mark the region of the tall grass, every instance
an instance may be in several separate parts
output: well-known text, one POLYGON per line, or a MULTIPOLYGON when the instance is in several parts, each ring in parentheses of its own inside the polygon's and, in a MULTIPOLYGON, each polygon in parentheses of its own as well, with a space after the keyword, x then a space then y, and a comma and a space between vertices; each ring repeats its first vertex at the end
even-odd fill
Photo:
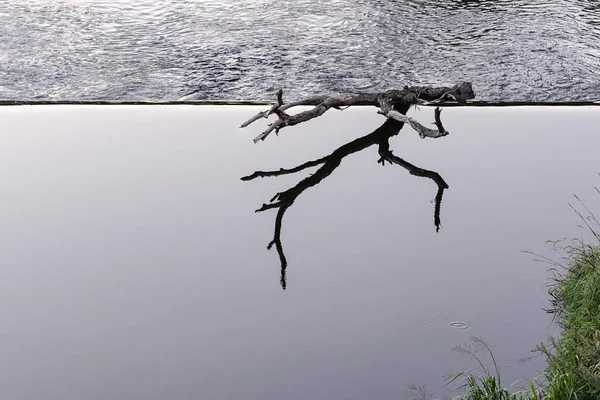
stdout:
POLYGON ((472 337, 469 343, 455 347, 454 350, 475 360, 479 367, 468 371, 453 374, 446 377, 446 386, 459 382, 459 386, 455 389, 463 393, 451 398, 455 400, 539 400, 541 392, 535 387, 534 381, 530 382, 529 387, 520 391, 516 391, 503 387, 501 377, 500 370, 493 353, 488 344, 481 337, 472 337), (483 350, 491 360, 493 369, 487 367, 483 361, 482 356, 478 355, 483 350))
POLYGON ((547 368, 542 376, 528 384, 525 389, 515 391, 502 386, 500 371, 490 347, 480 338, 473 338, 469 345, 457 347, 456 350, 473 358, 478 365, 476 369, 451 375, 447 378, 447 384, 460 383, 458 390, 462 393, 452 399, 457 400, 600 400, 600 223, 594 214, 576 195, 579 205, 575 207, 570 205, 581 220, 589 237, 586 241, 582 238, 565 241, 552 242, 560 257, 560 262, 543 257, 542 261, 551 263, 553 276, 550 283, 549 290, 551 307, 546 310, 554 315, 554 320, 561 329, 561 336, 557 338, 550 338, 547 344, 540 344, 537 349, 545 355, 547 362, 547 368), (477 353, 483 349, 491 359, 494 370, 487 368, 477 353))

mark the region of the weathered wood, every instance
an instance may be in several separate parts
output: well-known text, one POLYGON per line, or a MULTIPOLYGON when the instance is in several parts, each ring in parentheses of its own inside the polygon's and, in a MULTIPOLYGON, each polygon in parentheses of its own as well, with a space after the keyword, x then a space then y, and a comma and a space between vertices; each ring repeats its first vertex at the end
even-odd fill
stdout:
POLYGON ((438 106, 436 109, 436 125, 438 128, 438 130, 431 129, 424 126, 414 119, 398 112, 394 110, 389 111, 385 116, 388 118, 394 119, 401 122, 409 124, 414 130, 418 132, 421 138, 429 137, 436 138, 445 136, 449 134, 443 127, 440 121, 438 125, 439 118, 439 114, 441 111, 438 106))
MULTIPOLYGON (((391 113, 396 105, 435 104, 451 101, 456 102, 464 102, 474 98, 475 95, 470 82, 463 82, 450 87, 406 86, 402 89, 394 89, 379 93, 355 94, 340 96, 318 96, 285 104, 282 98, 282 91, 278 91, 278 101, 267 110, 260 112, 243 123, 241 127, 245 127, 258 120, 276 114, 279 118, 272 123, 259 135, 254 139, 254 143, 266 139, 273 131, 277 132, 284 127, 291 126, 319 117, 331 108, 340 109, 347 107, 361 105, 370 105, 380 108, 380 112, 388 118, 403 118, 391 113), (313 108, 291 116, 285 111, 297 106, 313 106, 313 108)), ((407 122, 423 137, 434 137, 444 136, 438 128, 440 135, 434 136, 434 131, 427 128, 413 120, 400 121, 407 122)))
POLYGON ((284 104, 282 90, 277 93, 277 102, 267 110, 259 113, 243 123, 241 127, 245 127, 258 120, 276 114, 278 119, 253 140, 257 142, 263 140, 272 132, 319 117, 331 108, 339 109, 355 105, 371 105, 379 108, 378 112, 387 118, 382 125, 368 135, 355 139, 341 146, 327 156, 307 162, 292 168, 269 171, 257 171, 240 179, 246 181, 262 177, 270 177, 296 173, 312 167, 318 167, 316 171, 298 182, 295 186, 274 195, 268 203, 264 203, 256 212, 277 209, 274 234, 267 247, 270 250, 274 245, 281 261, 281 276, 280 281, 282 288, 286 288, 286 270, 288 263, 284 253, 281 235, 284 215, 302 193, 311 187, 319 184, 338 168, 345 157, 374 145, 378 145, 379 161, 383 166, 385 162, 401 166, 413 175, 430 179, 437 184, 438 190, 435 198, 434 223, 437 232, 441 225, 440 209, 443 194, 448 185, 437 172, 418 167, 393 154, 390 148, 389 139, 397 134, 406 122, 422 137, 438 138, 448 135, 441 121, 441 110, 438 106, 434 111, 436 129, 427 128, 413 118, 405 115, 413 104, 436 104, 445 103, 449 100, 462 103, 475 97, 470 83, 464 82, 451 87, 405 87, 399 90, 392 90, 377 94, 361 94, 336 97, 318 96, 303 100, 284 104), (313 108, 290 116, 286 111, 297 106, 313 106, 313 108))

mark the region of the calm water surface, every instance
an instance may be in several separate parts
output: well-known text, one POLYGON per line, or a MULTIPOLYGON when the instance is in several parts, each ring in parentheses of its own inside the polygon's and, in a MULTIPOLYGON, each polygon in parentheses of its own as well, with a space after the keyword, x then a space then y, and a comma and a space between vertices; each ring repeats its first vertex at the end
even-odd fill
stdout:
MULTIPOLYGON (((376 148, 347 157, 333 174, 300 196, 285 217, 282 236, 289 262, 287 291, 280 290, 278 254, 265 248, 273 233, 275 212, 253 213, 261 204, 313 171, 243 183, 239 178, 255 170, 290 167, 321 156, 380 125, 382 117, 368 107, 327 114, 314 123, 290 128, 256 146, 251 142, 261 126, 240 130, 235 126, 260 109, 255 107, 0 107, 0 221, 0 320, 0 384, 4 398, 25 400, 136 399, 408 399, 410 383, 424 384, 439 396, 448 391, 442 388, 442 376, 476 366, 451 350, 477 334, 492 344, 506 383, 539 375, 544 360, 531 350, 553 330, 545 312, 547 268, 520 250, 554 256, 544 241, 581 235, 577 218, 567 204, 576 192, 593 208, 599 199, 591 187, 598 184, 598 108, 446 108, 443 121, 451 136, 423 141, 408 128, 392 141, 393 153, 419 166, 439 172, 449 184, 442 203, 442 228, 437 234, 433 222, 435 186, 430 180, 412 176, 399 166, 378 166, 376 148)), ((426 123, 433 118, 431 107, 410 113, 426 123)))
POLYGON ((257 100, 274 98, 274 90, 283 87, 290 99, 322 92, 378 91, 407 84, 450 84, 465 80, 474 82, 479 100, 526 101, 599 100, 600 86, 597 74, 600 69, 600 2, 593 0, 513 0, 491 1, 421 0, 325 1, 303 0, 164 0, 144 1, 122 0, 0 0, 0 99, 125 100, 157 100, 198 99, 257 100))

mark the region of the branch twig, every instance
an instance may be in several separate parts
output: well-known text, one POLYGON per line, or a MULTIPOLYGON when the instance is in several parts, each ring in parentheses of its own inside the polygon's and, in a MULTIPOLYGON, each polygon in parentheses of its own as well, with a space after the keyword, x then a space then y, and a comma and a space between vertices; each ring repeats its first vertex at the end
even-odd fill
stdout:
POLYGON ((241 180, 248 181, 254 179, 258 177, 269 177, 290 174, 312 167, 322 164, 326 161, 327 157, 325 157, 315 160, 309 161, 296 167, 288 169, 281 168, 275 171, 255 171, 253 174, 242 177, 241 180))
MULTIPOLYGON (((432 101, 438 104, 444 101, 464 102, 475 97, 471 83, 463 82, 451 87, 410 87, 406 86, 402 89, 389 90, 382 93, 374 93, 347 95, 338 97, 318 96, 295 102, 284 104, 282 97, 282 89, 278 93, 276 103, 271 106, 269 110, 260 112, 242 124, 242 128, 262 118, 266 118, 273 114, 277 115, 278 119, 272 123, 259 135, 254 139, 254 143, 266 139, 273 130, 277 132, 283 128, 311 120, 322 115, 331 108, 339 109, 355 105, 372 105, 380 108, 382 114, 389 118, 389 114, 397 105, 408 106, 415 104, 425 104, 432 101), (293 107, 302 105, 313 105, 311 109, 290 116, 285 111, 293 107)), ((422 135, 433 137, 428 129, 419 124, 419 129, 415 128, 422 135)), ((415 122, 401 121, 410 123, 413 127, 415 122)))
MULTIPOLYGON (((384 114, 387 118, 391 118, 404 123, 408 123, 413 129, 419 133, 419 135, 422 139, 426 137, 437 138, 446 136, 450 133, 444 129, 440 119, 441 110, 438 106, 435 111, 435 123, 438 129, 436 130, 431 129, 424 126, 414 119, 398 112, 394 110, 389 111, 387 114, 384 114)), ((380 110, 379 113, 383 114, 380 110)))
POLYGON ((438 232, 441 225, 440 211, 443 193, 449 186, 437 172, 418 167, 393 154, 389 147, 389 139, 397 134, 406 122, 422 137, 440 138, 449 134, 445 129, 441 121, 441 109, 437 107, 434 113, 436 129, 427 128, 414 119, 405 115, 412 104, 441 104, 449 99, 461 102, 474 98, 474 93, 470 83, 464 82, 451 87, 405 87, 400 90, 392 90, 377 94, 364 94, 336 97, 318 96, 303 100, 284 104, 282 90, 277 93, 277 102, 267 110, 257 114, 242 124, 244 128, 259 119, 268 117, 273 113, 279 118, 269 125, 267 129, 254 139, 255 142, 263 140, 272 132, 313 119, 322 115, 331 108, 340 109, 354 105, 372 105, 380 108, 379 112, 387 118, 381 126, 371 133, 343 145, 327 156, 307 162, 292 168, 269 171, 257 171, 240 179, 247 181, 262 177, 280 176, 295 173, 313 167, 320 166, 315 173, 304 178, 294 186, 273 196, 268 203, 264 203, 256 212, 260 212, 272 209, 278 209, 275 221, 274 235, 267 248, 276 247, 281 263, 281 276, 280 281, 282 288, 286 290, 286 271, 288 263, 284 253, 281 237, 283 221, 286 212, 304 191, 320 183, 337 169, 346 156, 360 151, 375 144, 379 146, 379 162, 383 165, 387 162, 401 166, 413 175, 430 179, 436 183, 438 190, 435 198, 434 223, 438 232), (286 111, 297 106, 313 106, 313 108, 290 116, 286 111))

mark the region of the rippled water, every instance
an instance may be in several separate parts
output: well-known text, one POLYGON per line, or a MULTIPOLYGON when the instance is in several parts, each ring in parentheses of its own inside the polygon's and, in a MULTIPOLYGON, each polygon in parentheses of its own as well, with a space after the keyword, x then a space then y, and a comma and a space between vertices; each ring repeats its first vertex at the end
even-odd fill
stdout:
POLYGON ((232 0, 210 1, 195 0, 114 1, 92 0, 0 0, 0 99, 157 100, 198 99, 257 100, 271 98, 273 89, 283 87, 292 98, 322 92, 374 91, 409 83, 435 84, 469 80, 474 83, 480 100, 529 100, 533 101, 598 100, 600 84, 595 74, 600 70, 600 2, 591 0, 561 0, 549 2, 538 0, 485 1, 425 0, 397 1, 232 0))

